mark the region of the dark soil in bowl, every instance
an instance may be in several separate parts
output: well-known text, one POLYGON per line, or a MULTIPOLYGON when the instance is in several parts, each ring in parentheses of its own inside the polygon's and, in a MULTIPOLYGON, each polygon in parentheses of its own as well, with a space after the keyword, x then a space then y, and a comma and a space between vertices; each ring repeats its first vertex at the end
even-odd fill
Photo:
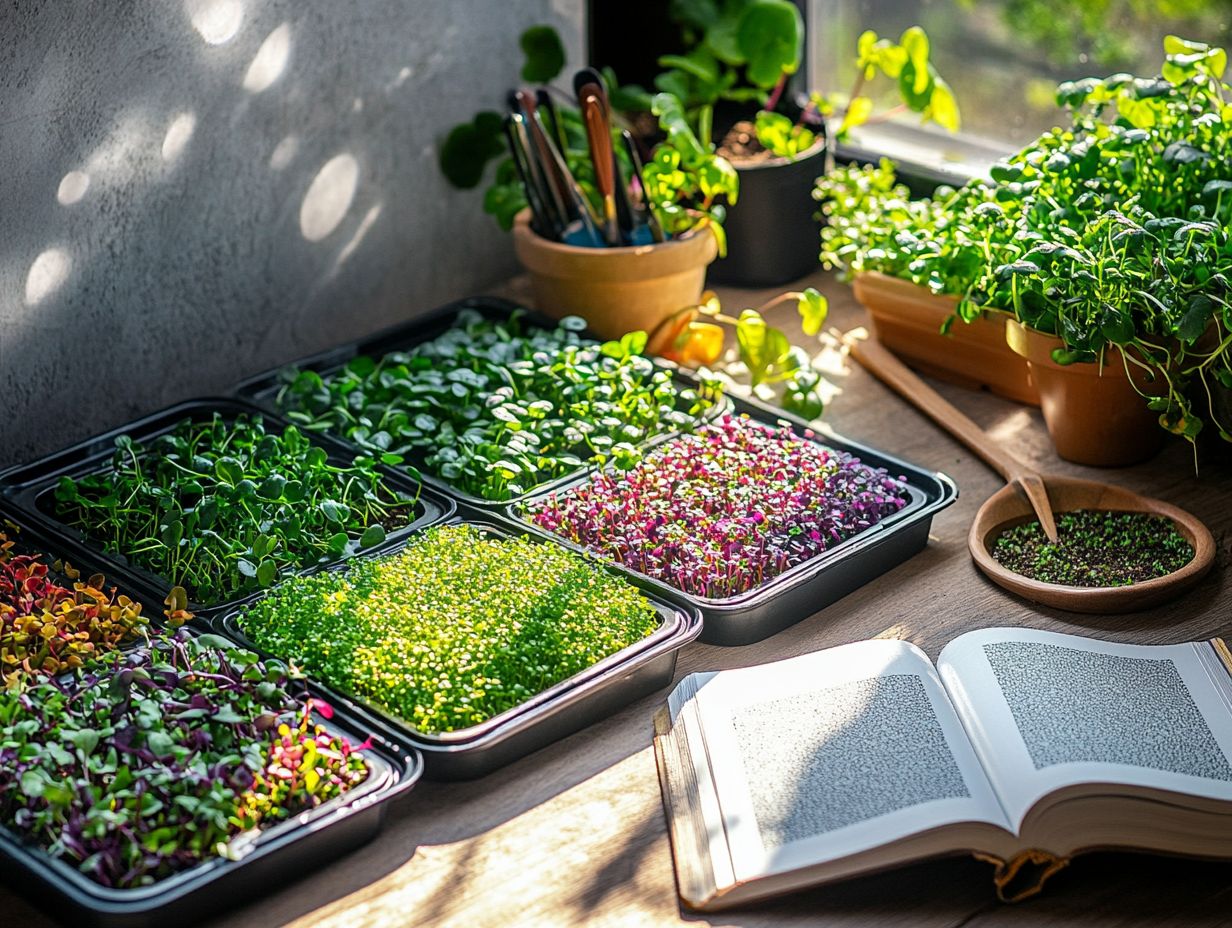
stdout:
POLYGON ((991 555, 1007 569, 1023 576, 1051 584, 1086 588, 1126 586, 1165 576, 1182 568, 1193 558, 1194 549, 1168 518, 1147 513, 1078 510, 1057 515, 1058 543, 1050 543, 1038 521, 1031 521, 1006 529, 994 540, 991 555))

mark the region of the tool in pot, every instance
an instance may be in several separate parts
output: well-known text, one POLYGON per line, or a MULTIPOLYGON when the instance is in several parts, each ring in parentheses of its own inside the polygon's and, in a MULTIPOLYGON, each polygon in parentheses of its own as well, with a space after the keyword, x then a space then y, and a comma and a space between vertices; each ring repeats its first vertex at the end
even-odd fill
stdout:
POLYGON ((1038 475, 996 444, 984 431, 926 384, 875 339, 858 339, 848 332, 841 337, 852 357, 977 455, 1007 480, 1007 485, 981 504, 968 535, 968 547, 977 566, 995 583, 1027 599, 1063 610, 1086 613, 1118 613, 1145 609, 1173 599, 1193 586, 1212 566, 1215 548, 1212 534, 1198 518, 1174 505, 1107 484, 1056 475, 1038 475), (1003 531, 1037 516, 1052 541, 1057 539, 1052 513, 1085 510, 1149 513, 1169 518, 1192 547, 1194 556, 1183 568, 1161 577, 1121 587, 1076 587, 1046 583, 1010 571, 992 557, 991 546, 1003 531))

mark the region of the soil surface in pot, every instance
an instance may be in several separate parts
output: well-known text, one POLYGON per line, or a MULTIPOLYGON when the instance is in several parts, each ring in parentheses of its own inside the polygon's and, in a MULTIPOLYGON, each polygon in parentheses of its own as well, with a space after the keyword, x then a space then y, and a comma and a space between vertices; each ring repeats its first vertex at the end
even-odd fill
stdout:
POLYGON ((743 165, 754 164, 775 160, 776 156, 762 145, 758 139, 755 124, 748 120, 743 120, 733 125, 720 142, 716 153, 732 162, 743 165))
POLYGON ((1168 518, 1147 513, 1088 510, 1077 510, 1057 515, 1058 543, 1049 542, 1038 521, 1032 521, 1007 529, 996 538, 991 551, 993 557, 1006 568, 1021 575, 1047 583, 1078 587, 1113 587, 1130 585, 1165 576, 1183 568, 1194 556, 1193 548, 1168 518))

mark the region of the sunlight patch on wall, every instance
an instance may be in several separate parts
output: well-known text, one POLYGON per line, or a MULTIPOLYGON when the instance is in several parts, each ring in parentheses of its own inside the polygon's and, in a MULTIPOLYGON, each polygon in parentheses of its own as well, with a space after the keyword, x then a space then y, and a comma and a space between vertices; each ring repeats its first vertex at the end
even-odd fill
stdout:
POLYGON ((252 93, 259 93, 269 88, 285 71, 289 59, 291 46, 290 33, 290 24, 284 22, 277 27, 266 37, 252 61, 243 79, 243 88, 252 93))
POLYGON ((303 237, 309 241, 320 241, 334 231, 345 216, 353 200, 358 181, 359 170, 357 161, 352 155, 344 153, 336 156, 325 163, 311 183, 303 201, 300 212, 300 226, 303 237))
POLYGON ((379 217, 383 208, 383 203, 378 203, 369 209, 363 218, 352 237, 340 251, 334 263, 335 270, 346 262, 357 249, 372 226, 379 217))
POLYGON ((67 278, 72 266, 71 256, 62 248, 50 248, 38 255, 29 269, 25 287, 25 303, 30 306, 37 305, 61 287, 67 278))
POLYGON ((296 135, 292 134, 281 139, 270 156, 269 166, 272 170, 281 171, 290 164, 298 152, 299 146, 299 140, 296 135))
POLYGON ((168 162, 173 161, 181 154, 191 137, 195 129, 196 119, 192 113, 182 113, 175 117, 169 126, 162 142, 161 153, 163 160, 168 162))
POLYGON ((236 35, 242 23, 244 10, 240 0, 186 0, 185 7, 193 26, 209 45, 218 45, 226 43, 236 35))
POLYGON ((57 199, 60 204, 67 206, 79 202, 84 196, 88 189, 91 180, 87 173, 80 171, 70 171, 62 178, 57 191, 57 199))

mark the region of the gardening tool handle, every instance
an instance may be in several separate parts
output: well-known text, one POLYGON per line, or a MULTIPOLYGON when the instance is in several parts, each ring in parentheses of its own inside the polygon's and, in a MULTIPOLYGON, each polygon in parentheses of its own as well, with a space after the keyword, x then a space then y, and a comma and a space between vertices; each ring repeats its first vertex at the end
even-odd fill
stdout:
POLYGON ((853 358, 973 452, 1010 483, 1017 482, 1027 496, 1049 538, 1056 541, 1056 527, 1043 478, 1003 449, 974 422, 941 396, 874 338, 858 339, 846 332, 842 339, 853 358))
POLYGON ((604 209, 604 230, 609 244, 618 245, 622 244, 617 220, 615 175, 610 128, 604 102, 600 96, 598 85, 587 85, 580 100, 597 186, 602 197, 604 209))

